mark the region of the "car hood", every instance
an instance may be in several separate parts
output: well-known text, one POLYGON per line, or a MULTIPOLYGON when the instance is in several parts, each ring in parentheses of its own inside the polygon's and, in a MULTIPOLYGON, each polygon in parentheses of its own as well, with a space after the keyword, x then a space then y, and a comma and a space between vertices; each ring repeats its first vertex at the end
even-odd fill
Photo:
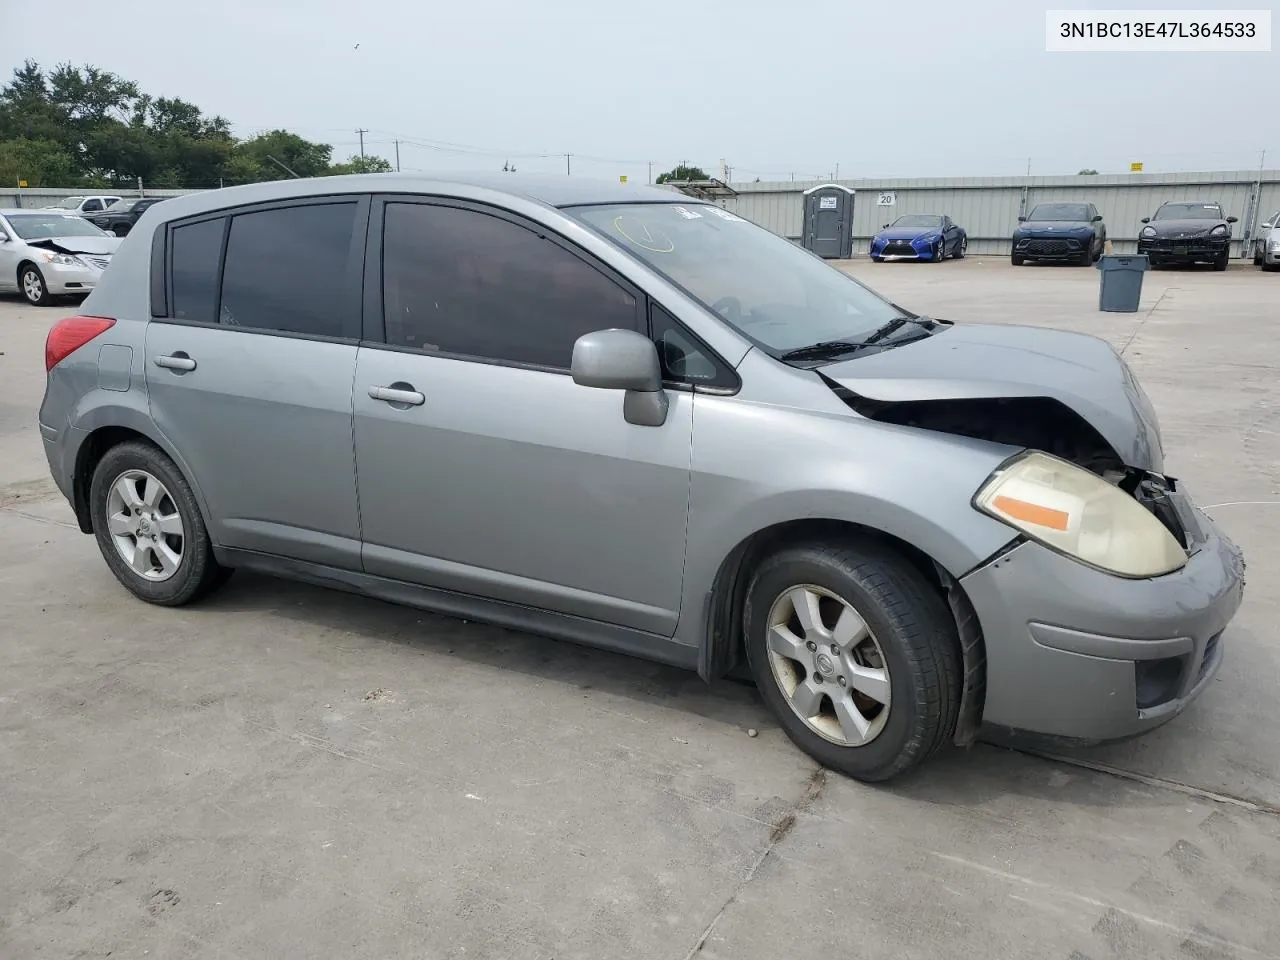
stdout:
POLYGON ((1019 233, 1028 234, 1050 233, 1057 234, 1066 234, 1093 230, 1093 223, 1084 221, 1029 221, 1022 223, 1016 228, 1019 233))
POLYGON ((48 238, 26 241, 28 246, 46 249, 57 252, 72 254, 80 254, 111 255, 120 247, 122 239, 115 237, 72 236, 70 237, 48 238))
POLYGON ((910 240, 929 235, 939 235, 943 230, 939 227, 898 227, 884 229, 874 234, 878 238, 889 240, 910 240))
POLYGON ((1026 326, 986 324, 953 324, 930 336, 895 348, 822 366, 821 374, 863 398, 892 403, 920 401, 1022 398, 1048 398, 1062 403, 1088 422, 1128 466, 1157 473, 1164 467, 1158 421, 1150 401, 1117 351, 1106 341, 1083 334, 1026 326))
POLYGON ((1153 228, 1158 236, 1167 237, 1190 237, 1199 236, 1207 233, 1217 226, 1227 226, 1225 220, 1185 219, 1152 221, 1148 224, 1144 225, 1144 229, 1148 227, 1153 228))

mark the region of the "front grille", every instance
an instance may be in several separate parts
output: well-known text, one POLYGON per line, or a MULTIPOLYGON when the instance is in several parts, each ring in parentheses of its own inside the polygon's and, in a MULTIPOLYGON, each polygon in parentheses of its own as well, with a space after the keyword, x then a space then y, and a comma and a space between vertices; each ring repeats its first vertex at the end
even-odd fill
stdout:
POLYGON ((915 251, 909 241, 889 241, 882 252, 884 256, 915 255, 915 251))
POLYGON ((1213 635, 1207 642, 1196 677, 1196 684, 1201 681, 1211 666, 1217 653, 1221 637, 1221 633, 1213 635))
POLYGON ((90 264, 102 270, 105 270, 111 262, 109 257, 102 257, 84 256, 83 259, 90 264))
POLYGON ((1027 254, 1060 255, 1079 249, 1079 245, 1076 241, 1064 239, 1031 239, 1026 242, 1023 248, 1027 254))

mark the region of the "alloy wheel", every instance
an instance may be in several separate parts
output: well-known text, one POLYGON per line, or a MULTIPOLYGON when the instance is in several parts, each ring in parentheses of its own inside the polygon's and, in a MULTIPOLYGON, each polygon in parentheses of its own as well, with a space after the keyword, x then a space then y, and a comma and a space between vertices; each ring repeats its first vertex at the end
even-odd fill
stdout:
POLYGON ((43 282, 38 272, 32 269, 29 269, 23 272, 23 290, 24 294, 29 301, 33 303, 37 303, 43 298, 44 294, 43 282))
POLYGON ((186 541, 185 529, 175 501, 166 487, 152 474, 142 470, 127 470, 114 480, 108 493, 106 509, 108 531, 119 556, 136 575, 150 582, 162 582, 172 577, 178 570, 183 560, 186 541))
POLYGON ((817 735, 838 746, 855 747, 870 743, 883 731, 890 709, 891 690, 888 666, 879 644, 865 620, 849 602, 829 590, 815 585, 798 585, 782 593, 771 606, 768 621, 768 656, 773 678, 795 714, 817 735))

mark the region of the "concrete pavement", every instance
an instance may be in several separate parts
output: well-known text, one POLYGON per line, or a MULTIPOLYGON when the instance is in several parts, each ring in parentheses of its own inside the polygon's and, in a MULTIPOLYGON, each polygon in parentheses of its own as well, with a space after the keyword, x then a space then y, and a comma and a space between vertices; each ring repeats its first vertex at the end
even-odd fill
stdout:
POLYGON ((48 479, 34 423, 43 383, 42 337, 59 312, 0 301, 0 928, 0 957, 302 957, 703 958, 854 957, 1258 958, 1280 956, 1280 736, 1274 713, 1280 517, 1280 343, 1271 334, 1280 278, 1247 270, 1149 273, 1139 315, 1097 314, 1097 272, 973 258, 939 265, 850 263, 846 269, 913 309, 964 321, 1028 322, 1097 333, 1124 347, 1162 416, 1169 465, 1244 547, 1250 563, 1247 602, 1227 635, 1227 660, 1216 684, 1178 720, 1143 740, 1052 761, 982 746, 948 754, 905 781, 874 789, 819 770, 785 740, 748 687, 703 685, 696 677, 638 661, 289 583, 242 575, 200 607, 164 611, 135 602, 117 585, 48 479))

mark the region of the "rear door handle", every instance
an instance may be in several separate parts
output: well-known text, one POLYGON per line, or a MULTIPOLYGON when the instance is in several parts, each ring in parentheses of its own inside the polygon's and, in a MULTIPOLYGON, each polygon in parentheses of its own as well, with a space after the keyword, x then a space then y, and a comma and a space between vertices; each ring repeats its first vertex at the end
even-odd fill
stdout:
POLYGON ((164 355, 154 358, 155 365, 162 368, 180 371, 187 371, 194 370, 197 366, 196 362, 184 353, 179 352, 172 355, 164 355))
POLYGON ((416 406, 424 404, 426 398, 422 393, 415 390, 408 384, 388 387, 382 386, 373 386, 369 388, 369 396, 373 399, 393 404, 400 404, 416 406))

